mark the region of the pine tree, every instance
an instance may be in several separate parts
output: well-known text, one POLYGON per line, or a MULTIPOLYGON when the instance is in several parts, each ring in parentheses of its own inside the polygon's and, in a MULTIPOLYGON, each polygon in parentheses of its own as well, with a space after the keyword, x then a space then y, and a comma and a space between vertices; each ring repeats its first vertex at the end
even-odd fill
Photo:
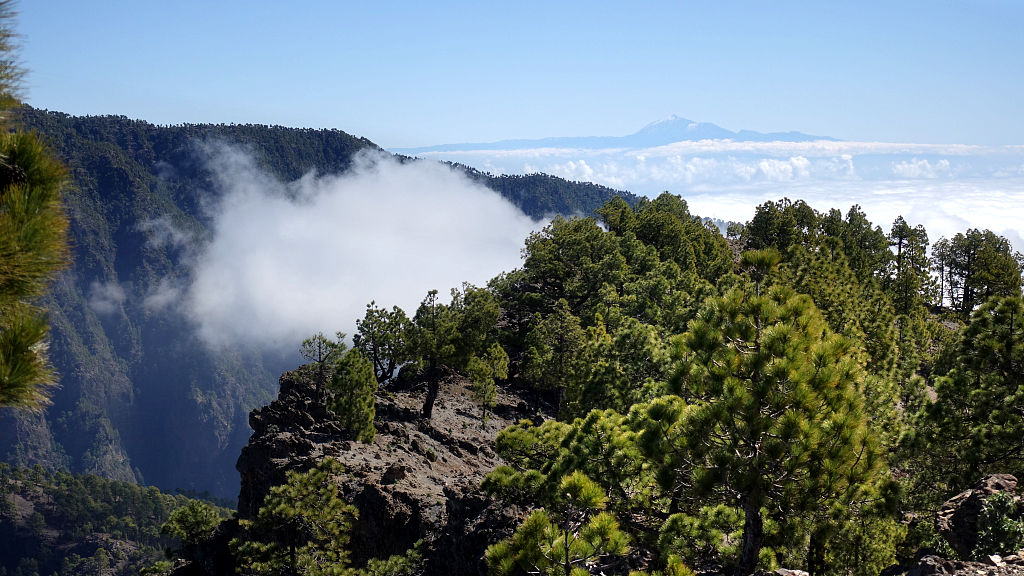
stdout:
POLYGON ((344 342, 345 334, 340 332, 336 333, 337 339, 333 340, 327 337, 322 332, 318 332, 312 336, 303 340, 299 348, 300 355, 313 364, 314 375, 316 384, 322 391, 332 370, 335 363, 345 351, 347 347, 344 342))
MULTIPOLYGON (((501 312, 497 299, 490 290, 475 287, 467 283, 460 290, 453 289, 451 304, 445 305, 437 301, 437 291, 432 289, 421 303, 412 321, 411 334, 413 356, 422 365, 426 364, 428 388, 422 410, 423 417, 429 420, 439 391, 442 367, 469 375, 470 365, 478 375, 481 367, 480 361, 488 359, 488 349, 495 344, 495 327, 501 312)), ((494 369, 499 368, 498 364, 493 364, 494 369)))
MULTIPOLYGON (((809 298, 775 286, 764 293, 737 288, 707 303, 682 340, 681 362, 670 387, 674 394, 651 402, 646 408, 647 421, 639 444, 657 464, 662 485, 674 500, 714 497, 722 502, 743 512, 743 539, 735 574, 742 576, 754 573, 765 538, 765 509, 774 515, 811 515, 853 498, 882 473, 882 465, 866 422, 861 387, 863 376, 852 341, 832 333, 809 298)), ((770 258, 747 258, 748 263, 771 266, 770 258)))
POLYGON ((313 469, 302 473, 292 471, 288 473, 286 483, 272 488, 254 521, 245 527, 247 533, 231 542, 243 574, 249 575, 299 576, 341 576, 350 574, 347 546, 351 526, 358 512, 341 497, 337 478, 343 471, 341 464, 332 459, 326 459, 313 469))
POLYGON ((583 369, 586 335, 577 317, 571 313, 568 303, 563 299, 557 302, 552 312, 542 318, 538 314, 535 319, 534 326, 527 335, 525 341, 525 352, 521 370, 522 379, 538 390, 559 390, 559 397, 564 396, 564 389, 575 381, 583 369))
POLYGON ((190 500, 187 504, 176 509, 171 513, 167 521, 160 527, 161 534, 177 539, 181 544, 180 554, 187 559, 194 559, 197 545, 210 536, 222 520, 215 508, 199 500, 190 500))
POLYGON ((472 388, 473 399, 481 406, 481 421, 485 423, 489 412, 494 406, 497 392, 495 379, 506 379, 508 375, 509 357, 500 344, 494 343, 482 355, 470 357, 467 367, 467 373, 473 383, 472 388))
POLYGON ((377 307, 374 301, 367 305, 364 318, 356 322, 357 331, 353 338, 353 346, 373 362, 374 370, 378 382, 382 384, 394 377, 396 368, 409 360, 410 350, 409 336, 411 323, 403 310, 395 305, 390 311, 377 307))
POLYGON ((10 23, 13 17, 12 1, 0 1, 0 125, 3 129, 0 138, 0 405, 39 411, 49 403, 49 392, 56 382, 56 375, 47 358, 47 313, 35 303, 55 273, 65 266, 67 259, 66 229, 68 224, 61 203, 61 193, 66 181, 65 169, 52 156, 35 135, 10 131, 9 112, 18 102, 17 90, 22 73, 14 54, 14 34, 10 23))
POLYGON ((988 230, 969 229, 948 239, 942 238, 933 246, 932 263, 940 281, 940 292, 939 303, 948 306, 959 314, 966 322, 974 308, 992 296, 1013 296, 1021 293, 1024 258, 1019 252, 1015 252, 1007 239, 988 230))
POLYGON ((901 315, 911 315, 931 299, 931 279, 927 254, 928 244, 928 236, 922 224, 912 228, 901 216, 894 221, 889 237, 889 245, 895 253, 886 280, 886 287, 891 297, 896 314, 901 315))
POLYGON ((1024 473, 1024 421, 1020 416, 1024 409, 1024 302, 1020 296, 992 298, 976 310, 953 352, 948 371, 934 379, 935 401, 925 405, 919 417, 915 442, 915 452, 927 456, 934 473, 952 484, 946 491, 957 490, 976 481, 978 476, 987 472, 1024 473))
POLYGON ((577 371, 576 378, 567 382, 569 387, 563 413, 567 418, 582 417, 592 410, 613 409, 625 414, 632 405, 657 395, 667 377, 669 366, 669 356, 665 341, 655 327, 628 317, 621 319, 610 333, 599 314, 596 325, 588 329, 586 345, 583 351, 581 368, 577 371))
POLYGON ((375 416, 375 394, 378 385, 374 372, 373 364, 358 350, 353 349, 344 354, 335 364, 332 376, 327 386, 331 396, 331 407, 343 427, 351 433, 358 441, 366 443, 371 442, 375 434, 374 420, 375 416))
POLYGON ((535 574, 549 576, 580 576, 595 573, 606 573, 616 560, 627 553, 629 540, 612 514, 603 511, 606 501, 601 488, 580 472, 574 472, 561 479, 556 496, 549 508, 535 510, 516 531, 511 538, 488 547, 486 558, 491 574, 499 576, 515 576, 521 574, 535 574))

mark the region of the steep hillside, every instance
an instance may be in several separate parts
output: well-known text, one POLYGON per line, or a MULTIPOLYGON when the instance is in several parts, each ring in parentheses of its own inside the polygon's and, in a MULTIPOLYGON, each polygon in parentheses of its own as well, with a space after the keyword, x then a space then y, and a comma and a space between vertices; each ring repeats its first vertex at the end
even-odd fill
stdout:
MULTIPOLYGON (((73 266, 56 280, 49 301, 52 329, 51 356, 62 378, 51 407, 41 416, 0 412, 0 457, 9 462, 97 474, 120 480, 210 492, 221 497, 234 497, 239 483, 232 465, 250 433, 245 417, 252 408, 268 401, 276 391, 276 375, 297 363, 289 350, 271 358, 256 350, 233 348, 211 352, 201 345, 184 319, 157 311, 151 298, 166 282, 184 279, 189 247, 178 241, 173 231, 185 231, 201 241, 211 225, 203 209, 219 192, 202 146, 221 141, 252 153, 260 167, 282 180, 291 181, 308 172, 339 173, 350 167, 356 151, 378 148, 371 141, 336 130, 315 130, 253 125, 189 125, 164 127, 120 117, 80 117, 25 108, 19 118, 24 127, 41 133, 70 168, 73 182, 65 200, 71 223, 73 266)), ((617 192, 606 188, 545 177, 499 178, 471 171, 470 178, 488 183, 535 218, 556 213, 590 213, 617 192)))
MULTIPOLYGON (((118 576, 139 574, 140 570, 162 559, 166 548, 179 546, 179 542, 161 533, 161 527, 176 509, 196 502, 184 496, 161 493, 158 489, 109 480, 92 475, 73 475, 65 472, 49 473, 38 467, 32 469, 12 468, 0 463, 0 574, 58 574, 62 576, 118 576)), ((228 516, 230 511, 222 508, 215 511, 222 518, 228 516)))
POLYGON ((342 488, 345 499, 357 507, 360 513, 352 528, 350 547, 355 565, 361 565, 372 558, 400 554, 422 539, 426 574, 473 575, 483 573, 482 552, 491 541, 509 536, 522 515, 522 510, 502 505, 479 490, 484 477, 504 461, 492 450, 499 431, 524 418, 545 416, 530 410, 520 391, 504 390, 497 396, 491 417, 484 423, 471 391, 472 382, 452 371, 445 371, 436 409, 430 421, 420 418, 424 383, 380 393, 376 397, 376 435, 370 444, 357 443, 319 399, 315 384, 300 370, 283 374, 278 399, 249 415, 255 432, 236 463, 242 480, 238 506, 238 518, 253 520, 271 487, 285 483, 287 471, 307 471, 325 458, 337 459, 346 472, 342 488))

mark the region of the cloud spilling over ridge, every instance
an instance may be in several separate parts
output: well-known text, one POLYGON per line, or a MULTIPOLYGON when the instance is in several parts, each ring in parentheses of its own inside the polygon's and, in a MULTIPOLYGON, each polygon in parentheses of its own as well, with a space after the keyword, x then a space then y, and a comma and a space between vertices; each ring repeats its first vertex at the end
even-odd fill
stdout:
MULTIPOLYGON (((465 281, 481 285, 498 273, 518 267, 524 239, 537 225, 498 194, 435 162, 400 163, 387 155, 373 152, 359 153, 351 170, 343 175, 308 175, 295 182, 281 183, 259 169, 251 158, 238 150, 220 145, 206 147, 223 197, 211 210, 214 222, 210 241, 195 257, 190 285, 184 290, 184 304, 202 339, 212 346, 240 343, 272 347, 292 347, 313 332, 351 331, 371 300, 384 307, 399 305, 411 314, 429 289, 438 289, 442 295, 465 281)), ((154 307, 165 306, 177 287, 167 285, 150 300, 154 307)))

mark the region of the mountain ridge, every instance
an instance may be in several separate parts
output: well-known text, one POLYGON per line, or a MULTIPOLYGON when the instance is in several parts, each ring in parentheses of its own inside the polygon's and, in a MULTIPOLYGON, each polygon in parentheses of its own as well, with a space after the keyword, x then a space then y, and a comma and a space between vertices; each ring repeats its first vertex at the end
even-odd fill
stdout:
MULTIPOLYGON (((72 267, 57 277, 44 303, 51 312, 50 356, 62 378, 52 396, 53 405, 37 416, 0 408, 0 461, 101 476, 128 482, 209 492, 219 497, 234 498, 239 488, 234 462, 249 437, 248 412, 273 398, 279 373, 298 364, 298 355, 271 355, 240 347, 213 353, 195 338, 194 327, 183 316, 153 313, 145 302, 166 280, 186 281, 188 252, 173 242, 155 242, 152 225, 162 222, 199 239, 210 233, 211 220, 203 205, 216 198, 218 187, 199 142, 216 141, 236 145, 250 153, 261 170, 283 181, 295 181, 313 169, 323 173, 344 173, 361 149, 381 149, 371 141, 337 130, 300 129, 261 125, 196 124, 161 126, 121 116, 78 116, 26 107, 18 114, 18 125, 41 135, 68 168, 71 183, 63 198, 70 221, 72 267)), ((575 183, 549 176, 499 177, 456 166, 470 179, 490 187, 534 219, 557 214, 589 214, 617 194, 635 203, 634 195, 587 183, 575 183)))
POLYGON ((749 130, 732 131, 709 122, 698 122, 675 115, 666 119, 649 123, 638 131, 625 136, 548 137, 536 139, 512 139, 481 143, 461 143, 388 149, 392 152, 412 155, 434 152, 489 150, 513 150, 535 148, 576 148, 591 149, 614 148, 642 148, 666 145, 681 141, 726 140, 757 142, 782 141, 786 142, 825 141, 838 141, 833 137, 811 135, 796 131, 762 133, 749 130))

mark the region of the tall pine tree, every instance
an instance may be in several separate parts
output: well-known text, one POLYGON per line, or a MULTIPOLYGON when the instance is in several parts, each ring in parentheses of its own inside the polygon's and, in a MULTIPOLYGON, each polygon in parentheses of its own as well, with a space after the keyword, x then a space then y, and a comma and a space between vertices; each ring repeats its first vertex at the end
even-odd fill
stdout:
MULTIPOLYGON (((882 473, 883 466, 867 424, 861 387, 863 376, 852 341, 832 333, 810 299, 778 286, 762 294, 759 285, 755 290, 736 288, 720 298, 709 300, 682 340, 680 365, 670 387, 673 394, 653 401, 646 408, 647 422, 639 444, 658 465, 660 480, 674 500, 706 503, 709 497, 743 511, 743 541, 734 573, 744 576, 754 573, 765 538, 765 513, 774 518, 813 515, 856 496, 882 473)), ((756 254, 744 260, 754 266, 756 279, 772 264, 771 254, 756 254)))

